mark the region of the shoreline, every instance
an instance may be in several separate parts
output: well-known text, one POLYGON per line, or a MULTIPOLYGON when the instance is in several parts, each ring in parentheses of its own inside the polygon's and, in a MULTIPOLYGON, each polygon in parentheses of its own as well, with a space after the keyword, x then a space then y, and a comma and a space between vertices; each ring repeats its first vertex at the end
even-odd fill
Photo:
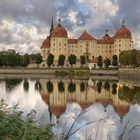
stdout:
MULTIPOLYGON (((72 76, 75 76, 79 74, 79 77, 81 73, 81 76, 84 76, 85 73, 86 76, 93 75, 101 76, 103 75, 114 76, 118 76, 119 71, 117 70, 104 69, 102 70, 97 70, 81 69, 59 69, 61 68, 55 69, 51 69, 47 68, 49 69, 35 68, 4 68, 0 69, 0 74, 41 74, 39 75, 46 74, 52 75, 56 74, 57 75, 58 73, 58 76, 64 73, 65 74, 66 74, 66 76, 70 74, 71 75, 72 73, 72 76)), ((65 76, 65 75, 61 75, 64 76, 65 76)))

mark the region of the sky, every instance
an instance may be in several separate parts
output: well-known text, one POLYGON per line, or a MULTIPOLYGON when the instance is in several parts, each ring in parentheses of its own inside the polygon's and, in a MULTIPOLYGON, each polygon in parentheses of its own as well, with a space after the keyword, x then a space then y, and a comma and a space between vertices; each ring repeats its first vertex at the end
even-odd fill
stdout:
POLYGON ((18 52, 23 53, 21 54, 28 53, 35 53, 40 51, 40 48, 43 41, 49 34, 51 24, 51 20, 53 16, 54 22, 54 26, 56 26, 58 18, 61 18, 63 26, 67 29, 69 38, 77 38, 81 35, 84 30, 86 30, 96 38, 101 38, 105 32, 106 29, 108 29, 110 35, 114 35, 117 30, 121 25, 122 20, 125 20, 126 25, 132 33, 134 43, 133 44, 134 48, 140 49, 140 0, 0 0, 0 50, 14 49, 18 52))

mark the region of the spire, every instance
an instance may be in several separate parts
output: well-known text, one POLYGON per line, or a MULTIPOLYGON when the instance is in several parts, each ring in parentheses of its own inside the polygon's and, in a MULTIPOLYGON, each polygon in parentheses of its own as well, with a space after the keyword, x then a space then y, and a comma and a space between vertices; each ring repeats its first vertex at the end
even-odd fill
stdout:
POLYGON ((59 17, 58 22, 58 26, 61 26, 61 19, 59 17))
POLYGON ((52 19, 51 24, 50 35, 54 27, 53 24, 53 16, 52 19))
POLYGON ((108 34, 108 29, 107 30, 106 28, 105 33, 108 34))
POLYGON ((125 20, 122 20, 122 26, 125 26, 125 20))

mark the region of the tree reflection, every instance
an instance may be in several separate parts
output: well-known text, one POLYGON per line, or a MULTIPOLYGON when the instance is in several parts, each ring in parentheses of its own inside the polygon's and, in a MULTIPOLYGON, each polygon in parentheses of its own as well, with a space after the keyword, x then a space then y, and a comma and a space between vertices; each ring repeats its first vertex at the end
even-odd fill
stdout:
POLYGON ((100 80, 97 84, 97 89, 98 93, 101 93, 102 87, 102 82, 100 80))
POLYGON ((47 89, 48 93, 52 93, 54 88, 53 85, 53 83, 49 80, 46 85, 47 87, 47 89))
POLYGON ((23 88, 25 92, 28 92, 29 88, 29 83, 27 79, 25 79, 23 83, 23 88))
POLYGON ((22 79, 5 79, 5 81, 6 91, 10 91, 9 92, 15 88, 15 87, 21 83, 22 79))
POLYGON ((42 87, 40 82, 38 81, 40 80, 36 80, 35 87, 36 92, 37 91, 41 91, 42 87))
POLYGON ((58 81, 58 91, 62 93, 62 91, 63 93, 65 89, 64 84, 61 80, 59 83, 58 81))
POLYGON ((130 103, 136 104, 134 103, 139 102, 140 102, 140 94, 139 90, 140 92, 140 87, 135 87, 135 86, 132 88, 125 86, 121 87, 120 87, 118 91, 118 95, 121 100, 124 100, 130 103))
POLYGON ((81 82, 80 85, 80 91, 83 92, 85 91, 85 83, 81 82))
POLYGON ((68 90, 70 93, 74 93, 76 90, 76 84, 72 82, 70 82, 68 86, 68 90))
POLYGON ((114 94, 114 96, 117 92, 117 84, 113 83, 115 84, 112 84, 112 94, 114 94))
POLYGON ((104 85, 104 89, 108 91, 110 90, 110 84, 106 81, 104 85))

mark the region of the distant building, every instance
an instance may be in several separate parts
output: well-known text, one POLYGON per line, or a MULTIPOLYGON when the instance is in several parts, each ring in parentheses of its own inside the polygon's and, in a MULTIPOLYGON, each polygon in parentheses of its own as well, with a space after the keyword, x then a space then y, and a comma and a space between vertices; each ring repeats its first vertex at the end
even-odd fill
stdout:
POLYGON ((68 38, 67 30, 62 26, 61 21, 59 18, 57 26, 54 29, 53 26, 53 19, 52 21, 52 25, 50 31, 50 36, 47 37, 42 44, 41 49, 41 54, 43 58, 44 61, 46 61, 48 54, 51 53, 54 55, 56 62, 58 59, 60 54, 61 55, 62 54, 66 56, 66 60, 67 60, 69 55, 73 54, 76 55, 78 60, 80 60, 80 56, 83 55, 87 58, 87 56, 89 61, 94 61, 100 54, 103 58, 103 59, 107 58, 111 59, 114 54, 118 56, 121 51, 130 50, 132 49, 132 37, 131 33, 127 27, 126 28, 125 24, 123 20, 121 27, 116 31, 115 35, 111 37, 108 33, 108 30, 105 31, 105 33, 101 39, 97 39, 91 35, 85 30, 81 35, 80 37, 76 38, 68 38))

